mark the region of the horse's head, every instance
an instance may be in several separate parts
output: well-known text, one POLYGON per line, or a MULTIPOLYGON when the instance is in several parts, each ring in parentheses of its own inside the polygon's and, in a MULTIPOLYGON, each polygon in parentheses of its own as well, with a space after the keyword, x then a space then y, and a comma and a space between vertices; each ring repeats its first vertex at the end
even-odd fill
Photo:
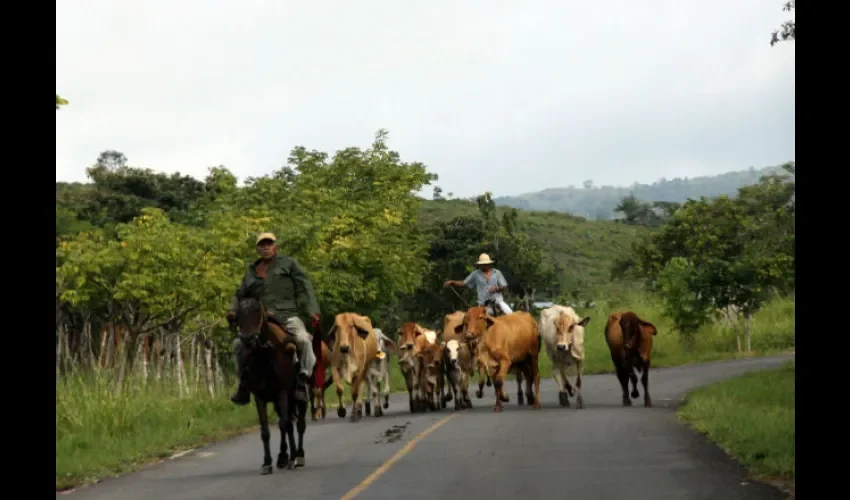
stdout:
POLYGON ((249 338, 255 341, 259 339, 267 319, 266 311, 261 298, 262 288, 262 283, 247 289, 238 298, 238 308, 236 312, 236 323, 239 335, 244 338, 249 338))

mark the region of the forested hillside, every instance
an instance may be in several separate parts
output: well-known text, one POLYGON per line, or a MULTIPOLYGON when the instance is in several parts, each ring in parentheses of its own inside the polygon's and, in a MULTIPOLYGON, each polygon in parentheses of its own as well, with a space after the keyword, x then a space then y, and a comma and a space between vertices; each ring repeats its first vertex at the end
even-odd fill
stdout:
POLYGON ((497 204, 521 209, 564 212, 590 219, 605 220, 618 217, 614 209, 623 197, 632 195, 639 200, 647 202, 685 202, 688 198, 697 199, 703 196, 712 198, 723 195, 730 196, 736 195, 739 188, 757 183, 762 175, 781 172, 779 168, 771 166, 760 169, 753 168, 711 176, 688 178, 661 179, 651 184, 643 184, 635 183, 630 186, 594 186, 592 181, 585 181, 582 186, 551 187, 537 192, 511 196, 502 196, 494 198, 497 204))

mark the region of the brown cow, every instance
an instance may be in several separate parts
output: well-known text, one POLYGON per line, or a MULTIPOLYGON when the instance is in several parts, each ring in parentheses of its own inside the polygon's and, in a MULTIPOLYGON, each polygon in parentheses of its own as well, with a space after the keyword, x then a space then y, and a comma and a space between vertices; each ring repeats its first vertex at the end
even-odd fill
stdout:
POLYGON ((334 348, 331 354, 331 373, 338 397, 338 416, 343 419, 347 413, 342 402, 343 389, 343 380, 351 387, 352 409, 351 421, 356 422, 362 415, 362 403, 358 398, 372 360, 377 356, 377 339, 370 318, 353 313, 343 313, 336 315, 334 324, 329 335, 335 332, 336 336, 334 348))
POLYGON ((635 370, 639 370, 643 373, 641 379, 644 390, 644 397, 645 407, 653 407, 648 389, 648 378, 651 362, 651 353, 653 338, 657 333, 657 329, 652 323, 640 319, 634 312, 615 312, 609 316, 605 331, 606 339, 616 371, 616 374, 622 388, 622 406, 632 406, 628 391, 628 383, 630 378, 633 386, 631 397, 636 399, 639 395, 635 370))
POLYGON ((539 397, 540 381, 538 363, 540 348, 540 340, 537 323, 529 313, 522 311, 496 317, 489 316, 483 306, 477 306, 469 309, 465 315, 463 323, 455 328, 456 333, 464 332, 469 340, 478 340, 477 350, 480 362, 485 366, 493 381, 497 396, 494 411, 502 411, 502 402, 506 400, 503 385, 506 374, 513 368, 518 368, 526 378, 527 391, 535 409, 540 408, 539 397), (534 392, 530 386, 534 380, 534 392))
POLYGON ((414 322, 410 321, 403 324, 398 333, 398 338, 396 346, 396 350, 398 354, 398 364, 404 378, 409 396, 409 408, 411 413, 423 410, 424 401, 422 398, 420 387, 421 378, 420 373, 420 366, 417 356, 416 338, 422 335, 424 331, 422 327, 414 322))
POLYGON ((416 361, 419 367, 420 383, 420 391, 429 408, 434 411, 439 408, 446 408, 444 367, 443 350, 437 339, 438 335, 434 330, 422 329, 422 333, 415 338, 416 361))

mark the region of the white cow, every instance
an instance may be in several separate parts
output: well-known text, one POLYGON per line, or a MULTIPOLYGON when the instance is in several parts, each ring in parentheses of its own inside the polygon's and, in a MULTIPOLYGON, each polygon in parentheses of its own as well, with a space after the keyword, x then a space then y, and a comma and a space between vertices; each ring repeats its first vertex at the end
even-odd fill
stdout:
POLYGON ((368 369, 366 378, 364 382, 366 390, 361 392, 368 395, 368 399, 365 405, 365 412, 367 416, 371 414, 371 404, 374 399, 375 403, 375 416, 378 417, 384 415, 381 409, 380 394, 384 395, 383 408, 387 409, 389 405, 390 384, 389 363, 388 365, 389 354, 395 350, 395 345, 392 340, 383 333, 381 329, 373 328, 377 338, 377 357, 371 363, 368 369))
POLYGON ((576 388, 577 392, 576 402, 578 408, 584 408, 581 387, 582 383, 581 378, 585 356, 584 345, 584 327, 589 321, 591 317, 580 318, 571 307, 554 305, 541 311, 539 323, 539 331, 553 365, 553 376, 559 391, 559 405, 566 407, 570 406, 568 397, 575 393, 567 378, 567 368, 575 363, 577 372, 576 388))

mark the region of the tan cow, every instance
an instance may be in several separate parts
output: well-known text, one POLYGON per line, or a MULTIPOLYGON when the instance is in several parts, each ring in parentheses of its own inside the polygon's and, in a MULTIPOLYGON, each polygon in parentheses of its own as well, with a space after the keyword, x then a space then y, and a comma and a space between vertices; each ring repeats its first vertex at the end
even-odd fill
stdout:
POLYGON ((502 402, 507 399, 504 392, 504 378, 512 367, 518 368, 525 377, 530 400, 533 399, 533 408, 540 409, 539 396, 539 364, 540 341, 537 323, 529 313, 522 311, 496 317, 489 316, 483 306, 469 308, 464 318, 463 323, 455 328, 456 333, 464 332, 468 339, 478 341, 477 349, 480 362, 484 364, 493 381, 497 396, 494 411, 502 411, 502 402), (534 392, 530 385, 534 380, 534 392))
POLYGON ((335 331, 336 337, 331 357, 331 371, 338 398, 338 416, 343 419, 346 414, 342 399, 344 389, 343 380, 348 384, 351 390, 352 404, 351 422, 356 422, 362 415, 362 403, 359 399, 359 394, 367 375, 368 370, 377 354, 377 339, 370 318, 353 313, 339 313, 335 318, 331 333, 335 331))
POLYGON ((453 396, 455 400, 455 410, 459 410, 473 407, 468 393, 469 378, 478 368, 479 374, 479 380, 483 380, 485 376, 483 368, 478 362, 477 356, 464 335, 455 333, 455 327, 463 323, 464 311, 456 311, 444 317, 443 328, 440 336, 441 346, 444 351, 444 368, 451 392, 447 392, 445 400, 450 402, 453 396))
POLYGON ((640 318, 632 311, 613 313, 609 316, 605 331, 606 338, 619 382, 622 389, 622 406, 632 406, 628 391, 628 383, 630 378, 633 389, 630 396, 635 399, 639 396, 635 369, 642 372, 641 382, 644 388, 644 399, 645 407, 653 407, 648 389, 648 378, 651 362, 651 353, 653 338, 657 333, 657 328, 651 323, 640 318))
POLYGON ((577 370, 576 389, 576 402, 578 408, 584 408, 582 393, 582 373, 585 356, 584 343, 584 327, 589 321, 591 317, 582 318, 570 307, 557 305, 541 310, 539 328, 542 340, 553 365, 553 377, 558 388, 559 404, 564 407, 570 406, 569 397, 574 395, 574 391, 567 378, 567 369, 574 364, 577 370))
POLYGON ((420 365, 417 356, 416 338, 423 334, 423 328, 414 322, 410 321, 403 324, 398 333, 396 348, 398 359, 399 368, 405 380, 406 387, 409 395, 409 408, 411 413, 423 410, 424 401, 420 392, 420 365))
POLYGON ((444 396, 445 386, 443 351, 440 344, 437 340, 438 335, 434 330, 422 329, 421 334, 416 337, 415 342, 416 358, 419 366, 420 382, 420 394, 431 410, 438 410, 438 403, 440 408, 446 408, 446 401, 444 396))

